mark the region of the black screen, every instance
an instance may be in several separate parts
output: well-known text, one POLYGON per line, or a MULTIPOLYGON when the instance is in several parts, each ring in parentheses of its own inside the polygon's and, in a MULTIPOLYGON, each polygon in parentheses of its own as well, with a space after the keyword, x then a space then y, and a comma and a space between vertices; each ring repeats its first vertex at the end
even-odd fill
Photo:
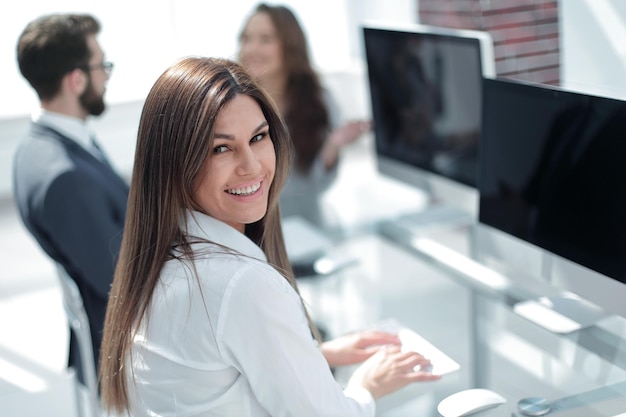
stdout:
POLYGON ((478 39, 458 36, 383 29, 365 27, 364 32, 364 43, 367 62, 376 148, 377 154, 391 158, 401 163, 440 175, 475 188, 477 175, 477 142, 480 135, 481 111, 481 45, 478 39))
POLYGON ((481 137, 479 190, 480 194, 479 217, 480 222, 503 231, 607 276, 626 282, 626 101, 587 95, 544 86, 501 79, 484 79, 483 84, 483 133, 481 137))

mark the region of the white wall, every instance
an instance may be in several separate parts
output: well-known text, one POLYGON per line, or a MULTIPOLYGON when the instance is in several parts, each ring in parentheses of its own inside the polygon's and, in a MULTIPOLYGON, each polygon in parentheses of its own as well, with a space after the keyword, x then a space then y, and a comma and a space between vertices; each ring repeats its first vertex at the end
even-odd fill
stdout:
POLYGON ((561 0, 559 4, 561 28, 561 52, 562 86, 591 94, 597 94, 620 98, 626 98, 626 2, 622 0, 561 0))

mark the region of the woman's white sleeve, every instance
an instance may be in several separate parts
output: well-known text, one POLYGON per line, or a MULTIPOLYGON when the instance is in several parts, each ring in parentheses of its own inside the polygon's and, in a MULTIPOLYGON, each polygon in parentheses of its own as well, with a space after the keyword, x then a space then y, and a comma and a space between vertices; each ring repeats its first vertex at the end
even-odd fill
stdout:
POLYGON ((240 371, 248 381, 259 403, 273 416, 309 416, 326 417, 375 416, 375 403, 368 390, 356 388, 344 392, 335 380, 326 361, 310 333, 299 297, 286 281, 274 270, 269 267, 255 265, 245 267, 231 280, 222 305, 218 327, 218 342, 224 358, 240 371))

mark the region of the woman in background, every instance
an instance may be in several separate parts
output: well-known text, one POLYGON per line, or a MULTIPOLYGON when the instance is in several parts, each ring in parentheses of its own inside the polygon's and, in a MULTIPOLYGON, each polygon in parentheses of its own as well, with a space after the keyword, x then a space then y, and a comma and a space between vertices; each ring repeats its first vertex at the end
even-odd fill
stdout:
POLYGON ((107 310, 100 366, 102 397, 106 410, 136 416, 375 416, 375 400, 413 382, 440 378, 419 370, 430 362, 417 353, 400 351, 397 338, 384 334, 339 339, 330 346, 319 345, 312 335, 316 333, 298 291, 282 237, 278 197, 290 169, 291 144, 287 131, 270 98, 238 64, 223 59, 186 58, 173 65, 159 77, 146 99, 141 117, 123 242, 107 310), (344 390, 335 382, 329 366, 362 362, 344 390))
POLYGON ((286 7, 259 4, 246 22, 240 37, 239 61, 272 97, 286 123, 295 148, 295 164, 281 196, 281 212, 284 217, 298 215, 319 226, 324 226, 319 199, 321 195, 332 183, 336 176, 339 157, 342 147, 353 142, 371 127, 367 121, 354 121, 338 126, 338 109, 329 93, 322 87, 319 77, 311 65, 308 48, 303 30, 291 10, 286 7))

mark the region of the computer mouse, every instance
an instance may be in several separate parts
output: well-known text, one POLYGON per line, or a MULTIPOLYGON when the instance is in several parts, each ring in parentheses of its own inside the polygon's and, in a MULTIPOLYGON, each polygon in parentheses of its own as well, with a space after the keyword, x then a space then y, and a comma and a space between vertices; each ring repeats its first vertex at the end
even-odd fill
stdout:
POLYGON ((495 407, 506 402, 506 399, 497 393, 487 389, 475 388, 461 391, 453 394, 443 399, 438 405, 437 410, 444 417, 460 417, 465 416, 490 408, 495 407))

